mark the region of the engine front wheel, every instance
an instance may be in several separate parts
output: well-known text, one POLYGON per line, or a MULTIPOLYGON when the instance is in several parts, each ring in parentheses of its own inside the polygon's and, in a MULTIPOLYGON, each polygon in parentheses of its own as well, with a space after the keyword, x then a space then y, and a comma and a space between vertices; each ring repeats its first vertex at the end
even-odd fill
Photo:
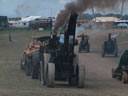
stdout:
POLYGON ((54 87, 55 79, 55 64, 53 63, 48 63, 47 68, 47 75, 46 73, 47 79, 46 77, 47 80, 47 84, 46 82, 47 87, 54 87))
POLYGON ((47 80, 46 80, 47 66, 50 58, 50 54, 48 53, 44 53, 43 59, 43 63, 42 61, 40 69, 41 71, 40 70, 41 74, 41 84, 46 85, 47 80))
POLYGON ((128 84, 128 76, 127 72, 123 71, 122 76, 122 81, 124 84, 128 84))

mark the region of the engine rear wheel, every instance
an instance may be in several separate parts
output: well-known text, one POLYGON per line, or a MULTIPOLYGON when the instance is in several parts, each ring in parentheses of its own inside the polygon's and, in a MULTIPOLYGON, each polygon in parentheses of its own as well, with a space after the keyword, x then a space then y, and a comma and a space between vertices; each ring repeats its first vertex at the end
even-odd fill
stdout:
POLYGON ((40 64, 40 60, 39 53, 38 49, 36 52, 35 50, 32 54, 32 62, 31 69, 32 79, 38 79, 39 70, 40 64))
POLYGON ((44 53, 43 60, 43 61, 40 68, 42 69, 40 69, 41 75, 41 84, 46 85, 46 80, 47 82, 46 77, 47 69, 47 65, 49 61, 50 57, 50 54, 48 53, 44 53))
POLYGON ((76 85, 76 78, 72 78, 74 77, 71 78, 70 77, 68 81, 69 85, 73 86, 76 85))
POLYGON ((74 72, 74 76, 73 76, 69 78, 68 82, 70 83, 68 84, 72 86, 77 85, 77 77, 74 77, 77 76, 77 67, 79 63, 79 59, 77 55, 73 58, 73 62, 74 72))
POLYGON ((55 64, 53 63, 48 63, 47 68, 47 87, 54 87, 55 79, 55 64))
POLYGON ((85 65, 80 65, 79 63, 77 70, 77 84, 78 88, 83 88, 84 87, 85 77, 85 65))
POLYGON ((115 69, 112 69, 112 78, 116 78, 115 71, 115 69))
POLYGON ((38 79, 38 76, 39 72, 40 62, 39 51, 34 51, 32 54, 32 74, 31 72, 32 76, 32 79, 38 79))
POLYGON ((29 56, 26 56, 25 65, 25 72, 27 76, 31 76, 31 62, 32 64, 31 59, 29 56))
MULTIPOLYGON (((42 68, 39 68, 38 74, 38 78, 41 82, 41 70, 40 69, 42 68)), ((40 63, 40 65, 41 65, 41 64, 40 63)))

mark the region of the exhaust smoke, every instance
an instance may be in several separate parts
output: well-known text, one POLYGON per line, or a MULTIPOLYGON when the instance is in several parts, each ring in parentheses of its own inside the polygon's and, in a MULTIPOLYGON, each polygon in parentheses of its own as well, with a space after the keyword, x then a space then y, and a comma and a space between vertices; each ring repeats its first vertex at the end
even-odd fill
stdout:
POLYGON ((80 15, 81 14, 85 11, 90 8, 92 8, 92 6, 96 8, 97 9, 102 10, 109 9, 114 7, 121 1, 123 0, 76 0, 72 2, 65 5, 64 9, 60 11, 61 12, 57 15, 56 22, 56 23, 54 27, 54 34, 57 34, 58 29, 65 24, 67 23, 65 22, 67 22, 70 15, 72 11, 74 11, 78 14, 80 15))

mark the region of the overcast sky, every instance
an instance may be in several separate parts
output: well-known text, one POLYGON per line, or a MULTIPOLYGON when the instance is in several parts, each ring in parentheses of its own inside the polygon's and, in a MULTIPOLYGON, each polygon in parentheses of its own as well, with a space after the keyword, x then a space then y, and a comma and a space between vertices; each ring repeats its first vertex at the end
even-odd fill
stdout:
MULTIPOLYGON (((51 16, 56 16, 57 13, 62 9, 63 9, 65 4, 72 1, 73 0, 0 0, 0 15, 5 15, 10 17, 23 16, 45 16, 45 17, 49 16, 53 15, 51 16)), ((124 9, 124 13, 127 14, 128 14, 128 11, 126 7, 124 9)), ((120 7, 117 11, 116 9, 116 13, 120 13, 120 9, 119 11, 120 7)), ((110 11, 105 12, 107 11, 103 12, 105 13, 109 13, 110 11)), ((88 10, 87 12, 89 12, 88 10)))

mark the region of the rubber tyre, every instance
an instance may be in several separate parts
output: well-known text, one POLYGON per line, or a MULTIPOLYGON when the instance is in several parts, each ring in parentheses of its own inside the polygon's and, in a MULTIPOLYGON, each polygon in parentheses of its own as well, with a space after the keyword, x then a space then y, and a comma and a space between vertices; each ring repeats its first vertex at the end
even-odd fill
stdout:
POLYGON ((53 63, 48 63, 47 68, 47 84, 46 82, 47 86, 48 87, 54 87, 55 79, 55 64, 53 63))

